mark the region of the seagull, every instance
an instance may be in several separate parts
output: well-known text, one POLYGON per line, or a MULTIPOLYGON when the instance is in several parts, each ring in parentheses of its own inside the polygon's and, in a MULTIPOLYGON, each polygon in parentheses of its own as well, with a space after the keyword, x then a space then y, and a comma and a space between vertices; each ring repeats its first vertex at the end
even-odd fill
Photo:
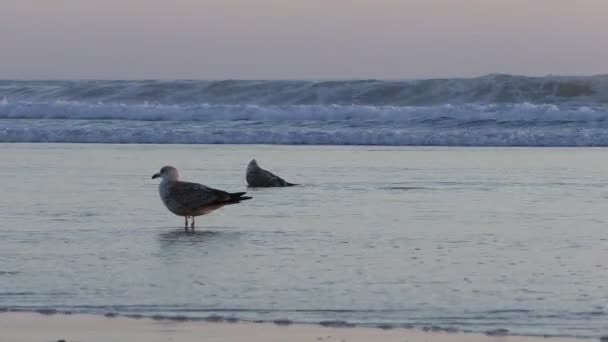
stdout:
POLYGON ((278 187, 293 186, 298 184, 293 184, 286 181, 280 177, 258 166, 257 162, 254 158, 248 165, 246 174, 246 178, 247 182, 250 187, 278 187))
POLYGON ((201 184, 179 181, 179 174, 176 168, 169 166, 165 166, 160 169, 160 172, 153 175, 151 179, 162 178, 159 188, 160 198, 169 211, 176 215, 185 217, 185 230, 188 231, 188 217, 192 219, 190 227, 194 232, 195 222, 194 217, 207 214, 226 205, 238 203, 253 198, 248 196, 244 196, 246 192, 229 193, 224 191, 208 187, 201 184))

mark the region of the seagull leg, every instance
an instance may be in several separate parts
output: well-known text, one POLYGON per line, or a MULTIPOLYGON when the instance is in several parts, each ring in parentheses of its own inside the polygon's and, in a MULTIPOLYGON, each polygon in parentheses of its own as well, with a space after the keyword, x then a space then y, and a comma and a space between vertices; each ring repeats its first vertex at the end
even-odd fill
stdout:
POLYGON ((184 227, 186 232, 188 232, 188 216, 183 217, 185 218, 185 223, 184 227))
POLYGON ((196 217, 192 216, 191 227, 191 229, 194 233, 195 223, 195 218, 196 217))

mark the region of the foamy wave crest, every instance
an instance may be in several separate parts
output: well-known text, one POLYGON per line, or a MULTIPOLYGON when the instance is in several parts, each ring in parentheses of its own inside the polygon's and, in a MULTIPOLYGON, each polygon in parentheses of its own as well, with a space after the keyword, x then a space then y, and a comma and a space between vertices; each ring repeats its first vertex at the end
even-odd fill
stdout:
POLYGON ((495 75, 472 79, 401 81, 334 81, 330 82, 288 81, 72 81, 21 82, 0 81, 0 142, 36 142, 252 144, 408 145, 511 146, 608 146, 608 76, 531 78, 503 75, 495 75))
POLYGON ((34 123, 21 120, 5 120, 4 125, 0 130, 0 142, 61 142, 94 143, 146 143, 169 144, 280 144, 335 145, 444 146, 608 146, 608 127, 600 126, 571 124, 530 126, 485 124, 464 126, 452 125, 441 127, 418 125, 405 126, 379 125, 357 125, 341 122, 328 124, 310 123, 297 124, 291 123, 274 124, 242 122, 202 123, 187 125, 180 123, 129 121, 47 120, 38 120, 34 123))
POLYGON ((162 104, 245 104, 268 105, 332 105, 412 106, 448 104, 487 103, 608 103, 608 76, 561 77, 557 76, 531 77, 508 75, 489 75, 481 77, 466 79, 440 79, 397 81, 364 80, 346 81, 240 81, 236 80, 216 81, 0 81, 0 98, 12 102, 48 103, 60 100, 88 103, 110 103, 139 104, 145 103, 162 104))
POLYGON ((372 121, 378 123, 425 123, 430 124, 439 122, 463 125, 493 122, 498 123, 544 123, 591 122, 608 120, 608 107, 600 106, 584 106, 522 103, 514 104, 479 104, 423 106, 302 105, 272 105, 268 106, 252 105, 220 105, 208 104, 186 105, 132 104, 92 104, 77 102, 58 101, 51 103, 13 103, 5 101, 0 103, 0 119, 58 119, 103 120, 172 121, 185 121, 206 122, 229 121, 283 122, 316 121, 321 122, 348 121, 354 124, 359 122, 372 121))

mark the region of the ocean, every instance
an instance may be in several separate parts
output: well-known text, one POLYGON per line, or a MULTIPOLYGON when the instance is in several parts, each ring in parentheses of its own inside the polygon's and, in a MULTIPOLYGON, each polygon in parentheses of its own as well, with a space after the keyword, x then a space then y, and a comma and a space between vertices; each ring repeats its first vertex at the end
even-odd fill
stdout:
POLYGON ((0 142, 136 143, 177 144, 278 144, 303 145, 451 146, 608 146, 608 76, 561 77, 557 76, 531 77, 499 74, 467 79, 442 79, 395 81, 362 80, 324 81, 93 81, 0 81, 0 142))
MULTIPOLYGON (((251 128, 243 138, 234 127, 223 131, 210 121, 200 120, 202 111, 186 114, 181 105, 84 104, 83 93, 98 98, 140 89, 142 83, 117 82, 120 91, 103 82, 82 90, 77 103, 49 102, 37 108, 28 89, 43 98, 42 89, 26 81, 3 102, 0 133, 3 141, 88 141, 100 144, 0 143, 0 309, 161 317, 229 319, 391 327, 411 327, 480 332, 506 328, 513 334, 599 337, 608 330, 608 238, 606 210, 608 195, 606 148, 344 146, 133 144, 107 144, 102 142, 180 142, 214 135, 199 127, 213 126, 221 139, 288 139, 316 139, 320 136, 304 134, 308 128, 333 139, 356 139, 354 132, 373 129, 358 127, 362 121, 354 120, 350 129, 337 104, 305 124, 290 120, 275 122, 273 118, 288 116, 288 109, 276 111, 277 117, 254 110, 250 114, 275 133, 285 124, 294 134, 268 135, 249 120, 222 120, 220 125, 251 128), (248 189, 253 199, 198 218, 196 234, 183 233, 183 219, 168 212, 158 198, 158 182, 150 177, 166 164, 178 167, 184 179, 231 191, 245 191, 245 166, 253 157, 264 167, 301 186, 286 188, 248 189), (31 110, 16 99, 18 93, 32 100, 31 110), (338 123, 322 124, 332 115, 338 123), (158 108, 175 108, 173 113, 158 108)), ((540 118, 529 125, 476 124, 471 127, 437 128, 437 137, 452 131, 454 139, 488 139, 468 131, 533 129, 550 142, 578 141, 575 135, 603 124, 587 118, 604 116, 598 101, 586 111, 562 112, 568 105, 520 105, 531 110, 509 112, 526 120, 539 106, 558 107, 546 115, 570 122, 546 124, 540 118)), ((394 128, 380 118, 400 118, 398 114, 373 112, 388 132, 410 126, 411 121, 394 119, 394 128)), ((528 135, 497 135, 495 139, 527 139, 528 135)), ((49 81, 48 98, 59 84, 49 81)), ((493 115, 495 121, 506 114, 497 110, 493 115)), ((601 137, 590 136, 588 141, 601 142, 601 137)), ((429 129, 438 123, 419 123, 429 129)), ((393 134, 382 139, 399 139, 393 134)))

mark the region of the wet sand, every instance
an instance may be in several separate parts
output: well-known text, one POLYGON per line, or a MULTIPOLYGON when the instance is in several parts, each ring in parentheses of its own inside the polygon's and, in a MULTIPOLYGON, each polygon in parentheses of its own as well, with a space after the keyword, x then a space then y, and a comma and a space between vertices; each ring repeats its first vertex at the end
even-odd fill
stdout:
MULTIPOLYGON (((325 327, 316 325, 294 324, 282 326, 270 323, 230 323, 224 322, 216 323, 200 321, 183 321, 157 320, 145 318, 139 319, 120 317, 109 317, 89 315, 45 315, 34 313, 2 313, 0 317, 0 341, 21 342, 63 341, 68 342, 136 342, 140 341, 151 342, 192 342, 196 341, 257 342, 287 341, 296 342, 314 341, 361 342, 375 341, 380 342, 531 342, 549 341, 541 337, 503 336, 492 336, 477 334, 434 332, 427 332, 414 329, 389 329, 354 327, 350 328, 325 327)), ((550 338, 550 342, 580 342, 582 339, 566 338, 550 338)))

